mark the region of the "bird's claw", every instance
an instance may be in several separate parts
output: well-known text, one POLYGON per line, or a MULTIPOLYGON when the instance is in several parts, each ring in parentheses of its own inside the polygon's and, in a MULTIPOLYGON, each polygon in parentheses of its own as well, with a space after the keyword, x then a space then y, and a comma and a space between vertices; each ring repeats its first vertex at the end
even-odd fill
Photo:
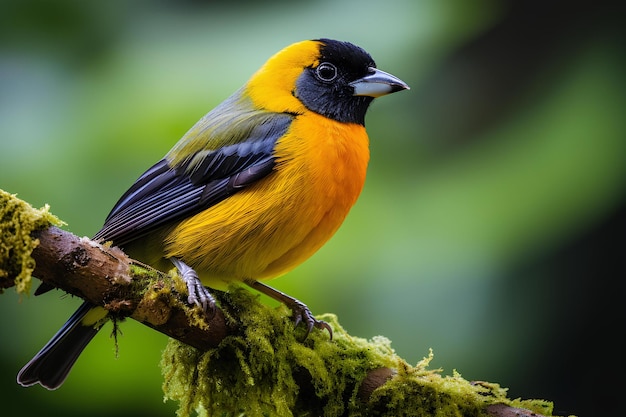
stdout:
POLYGON ((329 333, 331 341, 332 340, 333 334, 331 326, 327 322, 316 319, 305 304, 294 298, 283 293, 256 280, 247 280, 243 281, 252 288, 282 303, 292 310, 292 317, 296 327, 302 323, 306 326, 306 332, 303 339, 304 341, 306 339, 314 327, 322 330, 326 329, 329 333))
POLYGON ((195 270, 180 260, 172 258, 172 262, 177 268, 182 279, 185 283, 187 287, 188 295, 187 301, 189 305, 197 305, 206 313, 209 318, 213 318, 217 309, 216 303, 214 298, 207 288, 203 286, 195 270))
POLYGON ((323 330, 327 330, 332 341, 333 333, 331 326, 325 321, 316 319, 305 304, 297 300, 296 300, 289 306, 292 310, 292 316, 296 327, 301 323, 305 325, 306 331, 303 340, 305 340, 313 329, 314 327, 323 330))
POLYGON ((216 314, 216 304, 212 295, 207 288, 202 285, 199 279, 195 279, 191 278, 187 279, 183 278, 187 286, 188 294, 188 298, 187 300, 189 305, 196 305, 202 308, 202 309, 210 319, 216 314))

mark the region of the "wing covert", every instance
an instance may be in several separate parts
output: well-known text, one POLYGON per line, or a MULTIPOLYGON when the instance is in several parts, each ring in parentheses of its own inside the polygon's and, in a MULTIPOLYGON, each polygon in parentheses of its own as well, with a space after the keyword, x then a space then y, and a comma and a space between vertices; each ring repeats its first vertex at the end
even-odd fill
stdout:
POLYGON ((289 115, 278 114, 270 118, 265 117, 263 123, 250 127, 245 138, 239 142, 214 149, 201 149, 193 153, 176 164, 172 164, 167 157, 159 161, 144 173, 117 202, 106 219, 103 227, 93 238, 111 241, 116 245, 121 246, 143 236, 164 225, 190 216, 216 204, 272 172, 275 164, 273 152, 277 140, 287 131, 292 119, 289 115))

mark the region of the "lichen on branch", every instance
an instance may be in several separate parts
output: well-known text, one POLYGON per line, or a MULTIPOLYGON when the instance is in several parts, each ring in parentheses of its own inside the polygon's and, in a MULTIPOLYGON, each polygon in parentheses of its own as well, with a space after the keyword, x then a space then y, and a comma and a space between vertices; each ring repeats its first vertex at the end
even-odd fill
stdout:
POLYGON ((61 226, 65 223, 50 213, 48 204, 39 209, 33 208, 30 204, 0 189, 0 290, 14 285, 18 294, 29 294, 31 287, 31 276, 36 264, 30 255, 40 242, 33 236, 33 232, 52 226, 61 226))
POLYGON ((396 355, 389 340, 381 336, 368 340, 351 336, 340 325, 336 316, 329 314, 319 316, 333 327, 333 340, 325 332, 316 330, 304 341, 299 340, 300 333, 294 331, 288 310, 282 306, 274 309, 262 304, 256 296, 242 288, 234 288, 219 297, 221 307, 229 320, 235 320, 240 332, 226 337, 218 347, 202 352, 170 338, 161 362, 166 398, 179 401, 178 417, 188 417, 196 413, 200 416, 260 416, 265 415, 288 416, 394 416, 489 416, 488 405, 504 404, 505 408, 520 407, 544 415, 551 415, 553 404, 542 400, 510 400, 498 384, 469 382, 456 372, 451 376, 443 376, 440 369, 429 369, 432 352, 414 367, 396 355))

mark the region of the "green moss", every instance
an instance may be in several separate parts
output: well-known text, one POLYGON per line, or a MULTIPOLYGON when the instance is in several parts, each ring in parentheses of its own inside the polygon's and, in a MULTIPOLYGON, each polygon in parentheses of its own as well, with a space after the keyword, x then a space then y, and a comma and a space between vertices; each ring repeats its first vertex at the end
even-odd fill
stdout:
POLYGON ((287 308, 272 309, 264 305, 246 290, 233 288, 229 293, 219 295, 220 306, 229 319, 237 322, 242 334, 229 336, 215 349, 203 352, 171 339, 163 354, 161 364, 164 377, 164 398, 179 401, 178 417, 185 417, 196 413, 200 416, 473 416, 486 416, 485 405, 500 403, 529 409, 547 415, 551 415, 552 405, 544 401, 508 400, 504 389, 495 384, 485 383, 469 383, 456 372, 451 376, 442 376, 441 371, 427 369, 433 353, 415 366, 409 365, 395 354, 388 339, 380 336, 370 340, 353 337, 346 333, 332 314, 319 317, 329 322, 334 330, 334 339, 330 341, 327 332, 316 330, 303 342, 298 341, 299 328, 295 332, 287 308), (381 368, 393 368, 397 374, 365 399, 359 394, 360 383, 369 372, 381 368))
MULTIPOLYGON (((153 321, 158 316, 155 312, 161 309, 160 304, 166 304, 170 307, 177 307, 185 312, 191 326, 206 330, 208 327, 206 314, 200 308, 190 308, 179 294, 187 294, 187 285, 181 277, 177 269, 173 268, 166 273, 155 269, 152 267, 133 260, 129 268, 131 279, 131 292, 137 298, 141 298, 141 301, 132 316, 142 322, 148 315, 153 321), (144 316, 142 310, 151 310, 144 316)), ((165 314, 162 318, 164 323, 168 318, 165 314)), ((169 312, 167 308, 164 313, 169 312)))
POLYGON ((139 263, 136 264, 131 262, 129 265, 129 274, 131 278, 131 290, 136 297, 148 297, 157 298, 164 294, 168 295, 171 291, 171 286, 164 284, 159 286, 158 283, 167 280, 169 284, 169 276, 147 265, 139 263))
POLYGON ((0 281, 5 281, 4 287, 11 286, 6 281, 12 279, 18 294, 28 294, 31 286, 31 275, 35 267, 35 263, 31 256, 32 251, 38 246, 38 240, 32 237, 33 232, 43 229, 52 225, 60 226, 65 224, 55 216, 50 213, 47 205, 40 209, 36 209, 17 197, 0 189, 0 281))

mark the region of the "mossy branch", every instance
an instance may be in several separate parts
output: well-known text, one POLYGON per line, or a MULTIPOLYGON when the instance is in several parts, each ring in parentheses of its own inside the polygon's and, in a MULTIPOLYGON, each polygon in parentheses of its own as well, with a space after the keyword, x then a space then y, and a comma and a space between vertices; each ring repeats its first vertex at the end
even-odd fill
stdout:
POLYGON ((367 341, 346 334, 333 314, 322 317, 334 328, 334 339, 330 341, 326 332, 315 331, 303 342, 298 339, 303 333, 294 329, 287 308, 270 309, 248 291, 234 288, 227 293, 216 293, 220 307, 214 317, 208 318, 197 308, 188 306, 184 301, 185 287, 176 276, 155 270, 129 258, 119 249, 71 234, 58 228, 61 222, 49 213, 47 207, 38 210, 0 189, 0 289, 14 287, 21 293, 29 293, 31 276, 36 276, 48 286, 55 287, 109 309, 116 317, 130 317, 172 337, 162 357, 165 396, 180 402, 178 416, 191 415, 195 410, 199 415, 364 416, 531 416, 552 415, 552 404, 542 400, 513 400, 506 397, 506 390, 493 383, 465 381, 458 373, 442 377, 440 370, 427 369, 432 354, 413 367, 394 354, 389 341, 381 336, 367 341))

